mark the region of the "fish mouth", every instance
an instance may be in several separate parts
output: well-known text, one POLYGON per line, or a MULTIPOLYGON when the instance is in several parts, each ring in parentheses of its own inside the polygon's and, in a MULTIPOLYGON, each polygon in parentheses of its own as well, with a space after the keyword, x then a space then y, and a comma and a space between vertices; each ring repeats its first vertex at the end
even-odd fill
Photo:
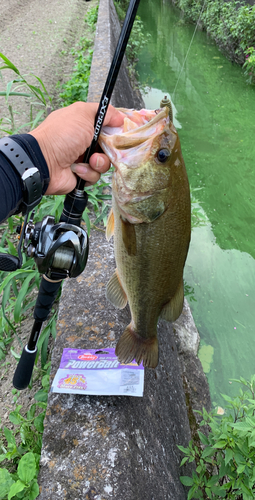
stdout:
POLYGON ((105 153, 108 157, 115 168, 112 178, 112 188, 114 197, 121 215, 126 220, 133 224, 139 224, 145 222, 149 222, 163 212, 162 206, 159 210, 151 209, 148 199, 153 196, 154 198, 158 196, 157 192, 166 187, 169 176, 169 169, 165 168, 159 168, 155 161, 156 155, 162 141, 161 137, 167 139, 169 132, 169 111, 166 107, 159 110, 142 110, 138 111, 120 108, 120 111, 125 115, 123 127, 103 127, 99 139, 99 143, 105 153), (146 212, 153 214, 148 216, 146 212))
POLYGON ((123 127, 103 127, 99 139, 99 143, 102 148, 116 169, 118 169, 118 164, 123 163, 128 167, 135 168, 142 161, 146 161, 150 154, 153 141, 164 129, 169 120, 169 111, 166 107, 159 110, 148 110, 144 109, 139 111, 120 108, 118 109, 125 115, 123 127), (129 154, 127 156, 127 149, 129 154))

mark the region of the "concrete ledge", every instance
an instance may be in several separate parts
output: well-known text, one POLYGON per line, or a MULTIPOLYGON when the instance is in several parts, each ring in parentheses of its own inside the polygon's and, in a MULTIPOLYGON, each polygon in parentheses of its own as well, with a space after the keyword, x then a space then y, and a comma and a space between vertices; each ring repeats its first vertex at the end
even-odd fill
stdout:
MULTIPOLYGON (((191 429, 196 433, 196 422, 193 411, 204 406, 209 408, 210 400, 207 382, 196 354, 199 338, 187 302, 182 315, 173 325, 159 321, 158 331, 160 354, 160 361, 156 370, 145 369, 145 390, 143 398, 123 397, 106 397, 54 394, 49 395, 39 476, 40 500, 109 500, 186 500, 187 492, 179 480, 179 475, 191 472, 191 466, 185 464, 184 469, 180 471, 181 454, 177 447, 177 443, 186 447, 191 437, 191 429)), ((58 319, 57 336, 52 358, 52 379, 56 373, 64 347, 82 348, 115 347, 117 340, 130 320, 128 307, 120 312, 105 300, 105 287, 115 268, 113 245, 108 243, 102 231, 92 231, 90 238, 90 256, 84 273, 75 280, 69 280, 64 283, 58 319)), ((111 0, 101 0, 89 95, 89 101, 99 100, 106 78, 112 55, 112 35, 117 36, 118 20, 111 0)), ((123 82, 120 78, 112 100, 115 105, 130 107, 142 107, 142 101, 137 95, 134 101, 130 84, 126 82, 127 74, 124 63, 122 70, 123 82)))
MULTIPOLYGON (((146 370, 144 398, 120 397, 72 396, 68 395, 50 394, 45 424, 44 439, 41 461, 40 483, 42 491, 39 499, 91 499, 104 500, 112 498, 120 500, 164 499, 185 500, 186 496, 184 489, 179 480, 179 467, 181 456, 176 444, 186 446, 191 437, 182 382, 182 373, 175 344, 172 325, 161 321, 159 325, 160 353, 160 363, 156 370, 146 370)), ((83 348, 112 347, 129 321, 129 312, 127 307, 124 311, 117 310, 106 301, 104 294, 105 285, 114 271, 115 265, 112 245, 107 242, 103 233, 94 231, 91 236, 90 258, 84 274, 74 281, 66 281, 60 307, 56 341, 52 361, 52 377, 57 371, 63 347, 83 348)))
MULTIPOLYGON (((120 32, 120 24, 112 0, 100 0, 94 52, 91 70, 88 101, 93 102, 99 102, 102 94, 108 73, 117 44, 120 32)), ((132 89, 128 76, 126 56, 124 57, 113 92, 111 102, 114 106, 121 107, 127 107, 141 109, 145 105, 139 92, 132 89)))

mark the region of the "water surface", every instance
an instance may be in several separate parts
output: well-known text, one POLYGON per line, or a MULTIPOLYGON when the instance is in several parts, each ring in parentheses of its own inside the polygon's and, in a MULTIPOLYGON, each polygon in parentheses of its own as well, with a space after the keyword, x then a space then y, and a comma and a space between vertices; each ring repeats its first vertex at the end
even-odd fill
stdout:
POLYGON ((181 70, 196 26, 184 24, 180 11, 167 0, 148 0, 140 2, 139 13, 145 26, 145 32, 152 35, 141 55, 138 67, 140 81, 150 90, 144 97, 147 108, 157 108, 164 93, 172 98, 174 106, 174 122, 180 136, 183 155, 192 189, 198 189, 195 194, 207 218, 207 224, 192 231, 192 240, 185 270, 185 279, 189 285, 194 287, 196 301, 189 302, 201 337, 201 346, 212 346, 213 350, 204 348, 204 354, 208 361, 205 365, 213 401, 222 404, 221 393, 230 394, 237 391, 229 382, 230 378, 249 377, 255 372, 255 333, 254 329, 255 311, 255 149, 255 89, 246 83, 240 67, 228 61, 204 32, 197 31, 181 74, 181 70), (213 351, 212 363, 209 357, 213 351))

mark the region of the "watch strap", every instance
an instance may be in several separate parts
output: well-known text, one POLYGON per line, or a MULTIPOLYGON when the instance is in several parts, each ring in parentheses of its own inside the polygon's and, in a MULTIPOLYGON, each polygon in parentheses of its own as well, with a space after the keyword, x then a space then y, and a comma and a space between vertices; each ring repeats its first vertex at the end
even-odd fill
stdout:
POLYGON ((30 212, 35 206, 39 204, 42 198, 42 183, 39 170, 34 165, 27 154, 19 144, 9 137, 0 138, 0 150, 9 161, 20 177, 22 181, 23 195, 23 200, 19 210, 24 214, 30 212))

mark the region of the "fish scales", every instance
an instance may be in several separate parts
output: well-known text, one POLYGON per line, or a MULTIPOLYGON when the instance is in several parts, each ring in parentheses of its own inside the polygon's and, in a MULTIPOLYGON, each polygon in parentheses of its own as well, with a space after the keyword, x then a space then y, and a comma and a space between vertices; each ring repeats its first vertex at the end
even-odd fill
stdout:
MULTIPOLYGON (((190 238, 190 197, 188 180, 177 133, 168 116, 168 111, 165 107, 160 113, 141 109, 143 124, 125 124, 133 128, 127 132, 119 131, 111 136, 103 132, 100 138, 100 145, 115 166, 112 185, 113 197, 113 204, 107 227, 108 238, 114 231, 114 250, 117 268, 107 287, 107 297, 116 306, 122 308, 128 302, 131 313, 131 322, 124 331, 116 347, 116 354, 121 362, 127 363, 135 359, 138 364, 143 361, 144 366, 156 367, 158 363, 157 321, 160 316, 169 321, 175 321, 181 313, 183 306, 183 270, 188 250, 190 238)), ((121 110, 128 115, 127 121, 132 119, 132 110, 121 110)))

